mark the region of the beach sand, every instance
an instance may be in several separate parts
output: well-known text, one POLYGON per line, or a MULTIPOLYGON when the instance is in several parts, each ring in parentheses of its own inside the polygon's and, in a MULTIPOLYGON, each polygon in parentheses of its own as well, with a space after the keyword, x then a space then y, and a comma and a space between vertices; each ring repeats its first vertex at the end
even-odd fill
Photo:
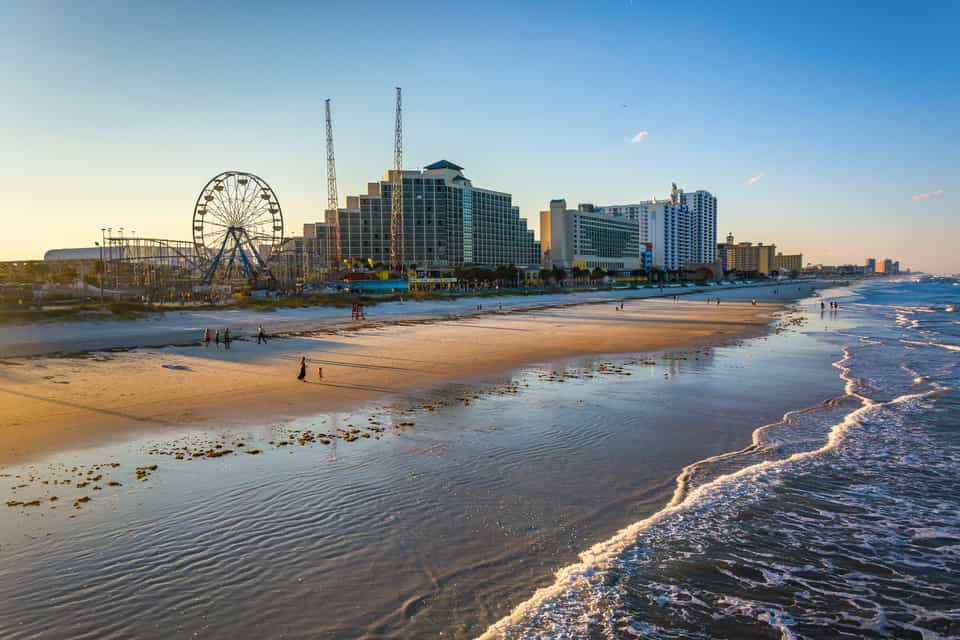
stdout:
POLYGON ((0 465, 26 462, 52 452, 99 444, 118 435, 202 424, 227 426, 256 421, 280 422, 298 416, 338 409, 391 394, 423 389, 448 381, 468 381, 528 364, 584 355, 641 352, 723 343, 763 333, 783 300, 795 294, 770 288, 716 292, 726 302, 718 306, 704 301, 702 296, 628 301, 622 312, 613 303, 589 304, 522 312, 493 313, 462 319, 387 323, 345 324, 312 332, 299 331, 260 345, 250 340, 234 341, 229 351, 222 346, 165 348, 83 354, 75 357, 7 359, 0 367, 0 465), (308 359, 306 384, 296 380, 301 355, 308 359), (770 300, 754 306, 749 299, 770 300))
POLYGON ((724 292, 721 305, 696 297, 628 302, 622 312, 611 302, 434 321, 320 330, 271 340, 267 345, 239 341, 228 351, 194 346, 83 354, 70 358, 7 359, 0 369, 4 425, 3 456, 0 472, 7 517, 0 520, 0 636, 164 638, 173 635, 378 638, 475 637, 578 559, 579 553, 661 508, 674 492, 677 473, 691 462, 745 447, 757 425, 778 420, 787 410, 818 404, 842 387, 832 366, 833 346, 816 344, 799 331, 809 313, 777 313, 793 293, 724 292), (311 359, 309 384, 295 381, 301 354, 311 359), (58 601, 58 616, 43 615, 34 602, 58 601), (325 385, 318 384, 315 367, 323 365, 325 385), (164 362, 188 368, 164 370, 164 362))

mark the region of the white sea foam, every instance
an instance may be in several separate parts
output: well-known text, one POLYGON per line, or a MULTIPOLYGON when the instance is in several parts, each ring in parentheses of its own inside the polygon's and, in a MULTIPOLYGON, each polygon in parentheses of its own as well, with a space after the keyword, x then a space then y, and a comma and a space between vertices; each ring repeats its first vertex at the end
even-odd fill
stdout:
POLYGON ((925 342, 905 339, 900 339, 900 342, 907 344, 919 346, 927 346, 936 347, 952 351, 956 351, 960 352, 960 345, 956 345, 940 343, 929 341, 925 342))
POLYGON ((796 623, 789 614, 781 610, 762 606, 744 599, 727 596, 721 599, 721 604, 726 605, 725 610, 726 615, 742 615, 753 618, 766 623, 780 632, 782 640, 794 640, 796 636, 791 628, 796 623))

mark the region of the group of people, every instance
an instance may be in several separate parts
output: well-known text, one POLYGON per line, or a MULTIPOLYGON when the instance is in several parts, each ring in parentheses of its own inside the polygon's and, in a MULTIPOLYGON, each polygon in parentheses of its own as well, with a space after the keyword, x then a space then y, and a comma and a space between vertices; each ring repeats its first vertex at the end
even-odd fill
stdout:
MULTIPOLYGON (((219 328, 214 330, 212 334, 210 328, 204 328, 202 335, 202 341, 206 347, 212 342, 218 346, 222 343, 228 350, 233 339, 229 327, 223 330, 222 335, 219 328)), ((267 336, 261 324, 257 327, 257 344, 266 344, 267 340, 267 336)))
POLYGON ((621 311, 624 309, 624 301, 621 301, 617 304, 616 309, 616 310, 621 311))
MULTIPOLYGON (((839 302, 833 301, 829 301, 829 307, 831 311, 835 311, 839 309, 839 302)), ((826 307, 825 303, 822 300, 820 303, 821 314, 825 311, 826 307)))
MULTIPOLYGON (((228 350, 229 349, 232 338, 229 328, 225 328, 222 336, 219 328, 214 331, 212 340, 218 347, 222 342, 228 350)), ((209 346, 211 342, 211 332, 209 328, 205 328, 203 331, 202 338, 205 346, 209 346)))
POLYGON ((352 303, 352 320, 365 320, 366 318, 364 310, 364 305, 359 303, 352 303))

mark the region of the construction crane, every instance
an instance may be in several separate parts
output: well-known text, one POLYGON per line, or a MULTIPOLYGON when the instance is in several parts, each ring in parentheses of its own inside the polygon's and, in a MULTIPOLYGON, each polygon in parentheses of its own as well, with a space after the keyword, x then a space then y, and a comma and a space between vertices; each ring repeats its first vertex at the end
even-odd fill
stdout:
POLYGON ((401 88, 396 86, 395 144, 394 149, 394 168, 392 177, 391 232, 390 264, 392 269, 401 274, 405 273, 403 231, 403 188, 402 165, 402 111, 401 88))
POLYGON ((327 222, 331 236, 329 244, 331 244, 329 256, 333 268, 337 270, 341 268, 342 251, 339 221, 337 188, 331 110, 331 99, 325 99, 326 129, 327 177, 328 211, 332 211, 332 217, 328 217, 327 222))

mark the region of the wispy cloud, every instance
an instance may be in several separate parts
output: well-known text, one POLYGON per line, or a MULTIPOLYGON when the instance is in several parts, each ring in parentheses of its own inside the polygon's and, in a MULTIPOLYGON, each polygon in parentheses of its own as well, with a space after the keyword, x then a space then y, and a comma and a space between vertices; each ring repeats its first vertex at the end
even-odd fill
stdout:
POLYGON ((746 181, 746 186, 750 186, 754 185, 763 179, 765 174, 761 172, 759 174, 749 177, 746 181))
POLYGON ((648 130, 641 130, 632 137, 631 142, 633 144, 637 144, 641 143, 646 139, 649 134, 648 130))
POLYGON ((942 197, 944 194, 944 189, 937 189, 939 190, 924 193, 916 194, 912 196, 912 200, 916 201, 929 199, 942 197))

